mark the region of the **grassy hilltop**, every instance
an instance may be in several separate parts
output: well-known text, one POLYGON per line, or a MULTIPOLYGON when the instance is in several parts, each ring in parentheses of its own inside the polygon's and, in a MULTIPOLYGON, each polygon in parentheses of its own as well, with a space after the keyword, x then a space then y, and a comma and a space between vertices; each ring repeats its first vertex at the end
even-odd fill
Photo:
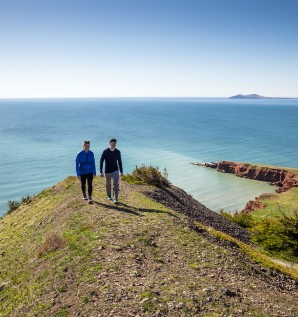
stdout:
MULTIPOLYGON (((134 185, 121 181, 120 204, 116 206, 106 201, 103 179, 97 177, 94 182, 94 205, 88 205, 81 198, 79 181, 74 177, 70 177, 51 188, 42 192, 0 220, 0 316, 203 316, 207 317, 226 316, 296 316, 298 311, 297 294, 297 269, 283 266, 262 255, 249 243, 221 231, 219 222, 214 229, 199 216, 201 207, 189 196, 174 187, 164 189, 146 185, 134 185), (197 210, 191 212, 194 218, 184 213, 196 205, 197 210)), ((209 211, 202 206, 203 216, 209 211)))

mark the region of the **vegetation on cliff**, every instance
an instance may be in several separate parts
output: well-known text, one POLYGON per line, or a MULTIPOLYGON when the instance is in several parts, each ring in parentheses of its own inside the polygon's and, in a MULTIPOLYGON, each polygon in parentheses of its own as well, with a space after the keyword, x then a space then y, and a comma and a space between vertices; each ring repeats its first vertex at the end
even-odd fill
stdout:
MULTIPOLYGON (((106 200, 104 180, 98 177, 94 181, 94 204, 90 205, 81 199, 79 183, 75 177, 69 178, 34 197, 0 220, 0 316, 141 316, 294 316, 298 309, 296 298, 298 294, 296 282, 287 276, 297 276, 297 270, 277 264, 273 270, 256 263, 258 258, 254 259, 237 246, 237 242, 253 251, 253 246, 221 232, 219 222, 216 231, 220 236, 213 235, 211 227, 192 220, 191 216, 202 213, 211 217, 203 207, 194 204, 193 199, 182 191, 170 186, 159 187, 144 185, 133 185, 122 181, 120 193, 120 204, 116 206, 106 200), (153 201, 159 198, 172 207, 153 201), (190 214, 184 213, 193 206, 197 207, 190 214), (282 274, 277 271, 284 271, 287 275, 282 274)), ((242 237, 242 232, 240 227, 238 237, 242 237)), ((268 257, 268 262, 273 263, 268 257)))
POLYGON ((168 179, 168 174, 166 168, 164 169, 163 173, 160 172, 158 167, 148 166, 144 165, 140 167, 136 166, 132 173, 123 176, 124 180, 131 184, 143 184, 152 185, 158 187, 168 187, 171 185, 168 179))
POLYGON ((241 163, 224 161, 217 164, 217 170, 233 173, 237 176, 250 178, 273 183, 279 186, 276 194, 263 194, 257 197, 255 201, 250 201, 242 212, 238 212, 233 215, 225 212, 220 213, 227 218, 242 226, 252 233, 252 240, 259 245, 271 255, 298 263, 298 169, 255 164, 241 163))
POLYGON ((226 212, 221 212, 221 215, 242 226, 252 233, 251 237, 252 241, 259 245, 265 250, 267 254, 286 260, 298 263, 298 209, 289 213, 280 211, 280 215, 272 217, 258 218, 254 218, 251 214, 243 213, 236 213, 232 215, 226 212))

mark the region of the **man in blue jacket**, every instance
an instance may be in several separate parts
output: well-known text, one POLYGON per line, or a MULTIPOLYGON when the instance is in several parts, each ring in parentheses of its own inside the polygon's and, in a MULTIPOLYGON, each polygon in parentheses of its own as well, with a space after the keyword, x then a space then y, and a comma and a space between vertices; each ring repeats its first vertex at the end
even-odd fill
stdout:
POLYGON ((92 198, 92 188, 93 176, 96 176, 96 171, 94 154, 90 149, 90 141, 84 141, 83 146, 83 150, 78 153, 76 157, 76 169, 77 177, 80 179, 81 183, 81 188, 83 195, 83 199, 87 201, 86 192, 86 179, 88 183, 88 201, 91 205, 93 203, 92 198))
POLYGON ((105 173, 106 185, 107 199, 111 201, 111 179, 113 179, 113 184, 114 204, 118 204, 119 181, 119 168, 121 177, 123 173, 122 163, 120 150, 116 149, 116 139, 110 139, 110 147, 104 150, 101 157, 100 162, 100 176, 103 177, 103 164, 105 161, 105 173))

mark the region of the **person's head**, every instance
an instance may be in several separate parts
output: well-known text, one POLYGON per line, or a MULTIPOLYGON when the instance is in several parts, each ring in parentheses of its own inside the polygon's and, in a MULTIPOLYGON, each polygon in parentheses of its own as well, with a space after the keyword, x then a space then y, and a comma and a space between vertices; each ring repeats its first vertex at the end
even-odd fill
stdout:
POLYGON ((110 148, 115 148, 116 146, 117 140, 115 138, 111 138, 113 139, 110 139, 110 148))
POLYGON ((83 148, 86 152, 87 151, 90 149, 90 141, 86 141, 86 139, 83 143, 83 148))

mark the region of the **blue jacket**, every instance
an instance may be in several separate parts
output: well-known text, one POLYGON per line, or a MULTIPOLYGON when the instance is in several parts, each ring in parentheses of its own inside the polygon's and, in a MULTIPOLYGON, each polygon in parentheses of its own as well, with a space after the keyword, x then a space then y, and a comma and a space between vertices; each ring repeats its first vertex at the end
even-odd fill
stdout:
POLYGON ((93 175, 96 175, 96 171, 94 153, 91 151, 89 150, 86 154, 85 150, 83 150, 79 152, 76 157, 76 170, 77 176, 84 175, 91 173, 93 173, 93 175))

